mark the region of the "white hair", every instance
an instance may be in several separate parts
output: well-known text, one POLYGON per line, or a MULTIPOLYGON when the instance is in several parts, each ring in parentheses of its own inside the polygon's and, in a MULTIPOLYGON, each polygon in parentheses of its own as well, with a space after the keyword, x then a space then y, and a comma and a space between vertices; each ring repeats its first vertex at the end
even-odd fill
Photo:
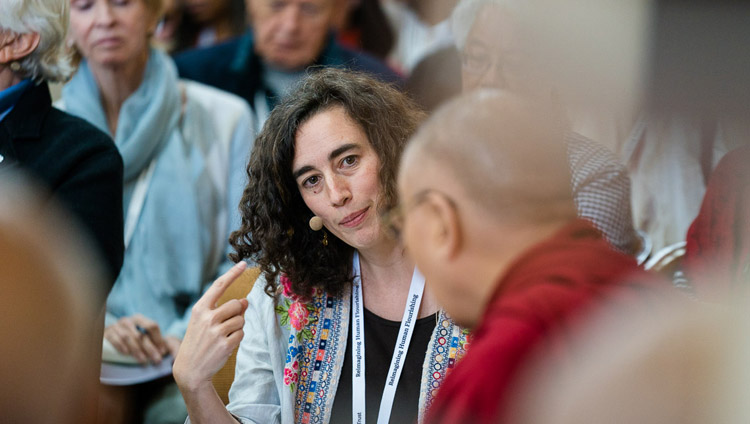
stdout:
POLYGON ((462 51, 465 46, 468 35, 473 25, 478 14, 485 5, 495 5, 507 8, 512 8, 515 3, 511 0, 461 0, 453 10, 451 17, 451 28, 458 50, 462 51))
POLYGON ((21 68, 18 74, 37 80, 45 80, 55 82, 67 80, 74 70, 71 63, 70 54, 66 48, 65 41, 67 33, 69 16, 68 0, 0 0, 0 31, 7 31, 17 34, 38 33, 40 38, 39 44, 33 52, 19 61, 21 68))

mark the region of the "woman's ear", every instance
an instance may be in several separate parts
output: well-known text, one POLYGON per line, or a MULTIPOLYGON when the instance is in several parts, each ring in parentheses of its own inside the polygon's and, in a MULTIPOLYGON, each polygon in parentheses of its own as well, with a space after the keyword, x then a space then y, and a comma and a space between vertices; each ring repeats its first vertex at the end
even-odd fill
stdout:
POLYGON ((40 38, 39 34, 33 32, 21 34, 17 34, 7 31, 0 33, 0 63, 7 65, 12 62, 20 60, 32 53, 36 49, 39 44, 40 38))

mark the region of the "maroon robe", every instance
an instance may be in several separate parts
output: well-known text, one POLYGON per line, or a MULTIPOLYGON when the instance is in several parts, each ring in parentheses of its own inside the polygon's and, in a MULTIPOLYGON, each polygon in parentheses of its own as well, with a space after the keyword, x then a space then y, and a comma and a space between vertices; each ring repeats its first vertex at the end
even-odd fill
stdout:
POLYGON ((446 378, 427 414, 427 423, 497 423, 505 412, 522 364, 534 353, 563 359, 570 353, 569 329, 581 314, 607 302, 631 304, 644 304, 645 294, 651 294, 651 288, 661 287, 653 293, 661 292, 669 284, 653 278, 638 267, 634 259, 614 250, 589 222, 579 219, 566 226, 550 238, 530 249, 511 265, 500 281, 472 337, 472 341, 464 358, 446 378))

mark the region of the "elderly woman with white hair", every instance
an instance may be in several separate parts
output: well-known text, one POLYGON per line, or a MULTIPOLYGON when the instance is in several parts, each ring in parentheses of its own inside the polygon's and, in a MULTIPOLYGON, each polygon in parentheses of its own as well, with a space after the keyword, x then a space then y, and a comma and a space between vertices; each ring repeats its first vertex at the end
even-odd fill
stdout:
MULTIPOLYGON (((253 139, 253 118, 248 105, 238 97, 198 83, 180 80, 171 58, 150 46, 150 42, 163 10, 162 0, 70 0, 71 41, 82 58, 78 71, 63 89, 62 100, 67 111, 85 119, 112 136, 124 162, 124 190, 123 194, 125 255, 122 270, 107 300, 104 338, 119 352, 130 356, 145 366, 161 362, 166 355, 175 356, 185 332, 192 307, 209 283, 232 264, 227 257, 230 231, 239 224, 238 206, 246 180, 245 168, 253 139)), ((156 396, 126 410, 144 413, 143 422, 183 422, 187 413, 174 381, 153 381, 156 396)), ((143 397, 145 387, 130 386, 129 391, 143 397)))
POLYGON ((66 207, 79 222, 100 253, 108 272, 109 286, 95 288, 95 293, 107 293, 120 270, 123 258, 122 177, 122 160, 110 138, 85 121, 62 112, 52 107, 47 82, 65 81, 73 71, 64 44, 68 23, 68 0, 1 0, 0 5, 0 174, 5 178, 12 175, 4 170, 19 168, 43 186, 66 207))

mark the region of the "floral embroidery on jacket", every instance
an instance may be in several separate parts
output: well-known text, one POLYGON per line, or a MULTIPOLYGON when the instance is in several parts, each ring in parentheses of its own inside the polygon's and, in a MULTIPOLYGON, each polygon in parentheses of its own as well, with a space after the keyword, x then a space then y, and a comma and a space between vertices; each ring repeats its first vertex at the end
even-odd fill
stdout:
POLYGON ((299 342, 311 339, 313 335, 309 327, 318 319, 309 315, 316 309, 309 299, 294 294, 291 289, 291 282, 283 273, 280 278, 280 282, 283 288, 283 295, 275 309, 276 312, 279 317, 281 326, 285 327, 295 332, 299 342))
POLYGON ((315 335, 314 325, 317 321, 316 309, 310 300, 294 294, 291 289, 291 282, 286 275, 282 274, 280 278, 280 283, 283 289, 282 296, 279 297, 279 302, 274 311, 279 317, 280 325, 290 330, 291 334, 289 339, 284 371, 284 384, 289 387, 291 391, 295 392, 299 377, 299 362, 302 356, 302 345, 307 341, 311 340, 315 335))

